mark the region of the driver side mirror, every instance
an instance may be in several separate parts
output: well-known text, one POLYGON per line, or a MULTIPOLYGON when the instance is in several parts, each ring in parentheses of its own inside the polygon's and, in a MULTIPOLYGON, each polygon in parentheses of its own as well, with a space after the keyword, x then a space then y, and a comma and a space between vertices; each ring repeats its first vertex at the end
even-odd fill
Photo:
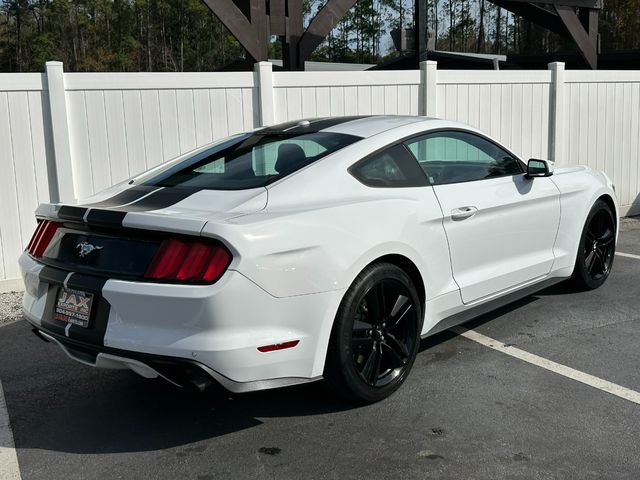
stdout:
POLYGON ((528 159, 526 178, 547 177, 553 175, 553 163, 547 160, 535 159, 528 159))

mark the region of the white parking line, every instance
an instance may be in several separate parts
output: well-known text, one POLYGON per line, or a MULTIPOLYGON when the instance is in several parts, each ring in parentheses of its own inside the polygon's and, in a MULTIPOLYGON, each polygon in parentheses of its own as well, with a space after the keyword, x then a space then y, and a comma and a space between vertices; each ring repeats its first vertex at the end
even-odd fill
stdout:
POLYGON ((616 255, 624 257, 637 259, 640 260, 640 255, 631 254, 627 253, 620 252, 616 252, 616 255))
POLYGON ((640 393, 594 376, 574 369, 508 345, 479 333, 473 330, 468 330, 461 327, 456 327, 451 329, 456 333, 468 339, 526 362, 540 367, 555 373, 585 384, 634 403, 640 404, 640 393))
POLYGON ((0 383, 0 479, 5 480, 21 480, 21 476, 16 452, 7 409, 1 382, 0 383))

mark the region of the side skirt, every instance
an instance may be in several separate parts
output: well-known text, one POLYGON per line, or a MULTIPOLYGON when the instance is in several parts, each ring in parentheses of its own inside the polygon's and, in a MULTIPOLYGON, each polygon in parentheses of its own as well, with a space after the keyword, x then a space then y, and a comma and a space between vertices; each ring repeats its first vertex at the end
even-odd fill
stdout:
POLYGON ((565 280, 570 277, 555 277, 543 281, 486 302, 472 307, 445 318, 439 322, 430 330, 421 336, 423 339, 449 329, 455 326, 459 325, 504 306, 526 297, 565 280))

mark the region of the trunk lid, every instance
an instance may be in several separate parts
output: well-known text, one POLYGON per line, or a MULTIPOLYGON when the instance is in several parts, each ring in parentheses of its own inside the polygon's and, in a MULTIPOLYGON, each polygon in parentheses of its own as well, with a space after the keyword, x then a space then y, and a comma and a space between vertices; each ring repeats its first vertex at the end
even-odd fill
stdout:
POLYGON ((113 229, 126 228, 178 233, 198 236, 208 221, 221 221, 262 210, 267 206, 267 192, 266 187, 246 190, 202 190, 138 186, 118 193, 113 197, 95 202, 91 198, 74 205, 42 204, 35 213, 38 217, 113 229))

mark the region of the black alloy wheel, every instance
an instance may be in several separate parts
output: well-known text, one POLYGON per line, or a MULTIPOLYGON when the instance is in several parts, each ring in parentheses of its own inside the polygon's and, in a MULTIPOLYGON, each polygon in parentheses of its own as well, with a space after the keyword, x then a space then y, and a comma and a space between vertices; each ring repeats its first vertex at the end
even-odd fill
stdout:
POLYGON ((408 364, 416 337, 416 307, 411 300, 408 288, 400 282, 392 279, 382 279, 367 292, 358 306, 353 323, 351 343, 351 352, 356 369, 364 382, 373 387, 386 385, 402 374, 408 364))
POLYGON ((338 393, 358 402, 370 403, 380 400, 390 395, 403 383, 413 364, 419 347, 422 324, 422 306, 412 281, 404 271, 395 265, 381 263, 369 266, 358 276, 343 298, 333 328, 325 369, 325 377, 338 393))
POLYGON ((576 261, 573 277, 580 287, 587 289, 595 289, 602 285, 608 277, 612 269, 615 253, 616 223, 610 208, 604 201, 598 200, 592 208, 586 220, 576 261))
POLYGON ((615 236, 613 223, 609 213, 605 210, 599 210, 591 220, 586 233, 583 248, 584 248, 585 264, 587 271, 594 280, 598 280, 604 276, 608 275, 612 265, 615 251, 615 236))

